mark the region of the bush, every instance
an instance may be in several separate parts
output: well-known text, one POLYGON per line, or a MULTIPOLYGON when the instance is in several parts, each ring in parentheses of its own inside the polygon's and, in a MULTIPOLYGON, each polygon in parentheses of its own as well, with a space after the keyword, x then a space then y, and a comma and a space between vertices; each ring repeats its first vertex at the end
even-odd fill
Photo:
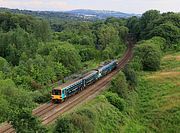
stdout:
POLYGON ((79 53, 81 57, 83 62, 86 61, 88 61, 94 59, 98 57, 98 51, 94 48, 81 48, 80 50, 79 48, 79 53))
MULTIPOLYGON (((44 92, 39 91, 35 91, 30 94, 33 99, 33 101, 40 104, 40 103, 44 103, 49 101, 50 99, 50 95, 49 91, 44 91, 46 92, 42 91, 44 92)), ((43 90, 44 90, 44 89, 43 88, 43 90)))
POLYGON ((109 47, 106 48, 106 49, 102 51, 102 55, 101 56, 103 60, 110 59, 112 59, 114 55, 114 54, 113 50, 109 47))
POLYGON ((160 56, 158 52, 156 51, 152 51, 151 53, 147 54, 146 58, 145 56, 142 62, 143 66, 143 70, 152 71, 157 71, 160 67, 160 56))
POLYGON ((60 119, 57 121, 57 124, 54 130, 54 133, 72 133, 74 131, 74 127, 70 119, 66 117, 64 117, 60 119))
POLYGON ((139 71, 143 69, 143 67, 141 62, 141 58, 139 56, 135 55, 134 56, 132 60, 129 64, 129 66, 135 70, 135 71, 139 71))
POLYGON ((108 91, 105 95, 108 101, 109 102, 117 108, 120 110, 118 111, 123 111, 124 109, 125 103, 123 99, 119 97, 116 93, 109 92, 108 91))
POLYGON ((139 57, 141 64, 142 62, 143 70, 151 71, 155 71, 159 69, 160 68, 161 52, 158 48, 151 44, 147 44, 143 43, 143 44, 138 45, 135 50, 135 55, 136 55, 139 57))
POLYGON ((32 132, 41 133, 43 132, 44 133, 48 131, 43 127, 40 125, 40 121, 38 121, 33 115, 32 117, 31 111, 24 109, 23 109, 16 114, 14 114, 14 118, 11 121, 11 122, 13 126, 16 130, 17 132, 24 133, 30 133, 32 132))
POLYGON ((137 78, 136 72, 133 70, 135 69, 133 69, 128 65, 127 64, 123 70, 124 75, 125 74, 127 82, 128 80, 129 85, 134 87, 137 86, 138 81, 137 78))
POLYGON ((53 49, 50 53, 50 54, 54 59, 56 62, 60 62, 61 63, 72 72, 76 72, 77 70, 81 68, 81 58, 77 50, 74 46, 68 43, 64 43, 58 46, 58 47, 53 49))
POLYGON ((94 132, 94 128, 93 119, 89 118, 86 114, 82 113, 81 114, 77 113, 73 113, 71 116, 71 119, 73 124, 75 128, 79 130, 79 132, 88 133, 92 133, 94 132))
POLYGON ((6 73, 10 72, 10 68, 9 64, 6 59, 5 59, 1 57, 0 58, 0 71, 1 71, 5 73, 6 73))
POLYGON ((128 90, 128 86, 125 75, 123 74, 125 73, 119 72, 117 76, 111 81, 111 91, 116 92, 120 97, 125 98, 127 97, 128 90))
POLYGON ((94 131, 94 127, 95 127, 94 123, 95 117, 94 113, 87 109, 85 109, 72 113, 70 117, 68 116, 62 118, 58 120, 58 122, 55 128, 55 133, 69 133, 76 132, 93 133, 94 131))
POLYGON ((9 106, 10 106, 7 100, 2 97, 4 96, 0 95, 0 112, 1 116, 0 119, 0 123, 1 123, 7 120, 8 116, 10 115, 9 110, 9 106))

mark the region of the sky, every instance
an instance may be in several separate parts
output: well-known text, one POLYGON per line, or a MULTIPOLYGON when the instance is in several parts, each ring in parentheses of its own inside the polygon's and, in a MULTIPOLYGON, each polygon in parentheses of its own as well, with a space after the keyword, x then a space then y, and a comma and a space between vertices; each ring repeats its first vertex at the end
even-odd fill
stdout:
POLYGON ((156 9, 162 12, 174 11, 175 12, 180 12, 180 0, 0 0, 0 7, 5 7, 14 9, 18 8, 19 9, 36 10, 37 11, 41 10, 52 11, 64 11, 76 9, 86 9, 105 10, 111 10, 124 12, 129 13, 143 13, 148 10, 152 9, 156 9))

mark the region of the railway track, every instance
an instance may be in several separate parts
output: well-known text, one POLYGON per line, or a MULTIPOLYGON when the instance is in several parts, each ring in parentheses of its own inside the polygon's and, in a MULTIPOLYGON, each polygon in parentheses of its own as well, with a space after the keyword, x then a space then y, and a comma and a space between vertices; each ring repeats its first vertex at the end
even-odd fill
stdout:
MULTIPOLYGON (((127 63, 132 57, 132 50, 133 46, 130 44, 126 52, 123 57, 119 62, 116 70, 115 70, 106 76, 99 80, 94 84, 91 85, 79 93, 69 98, 64 102, 60 104, 56 104, 48 103, 42 105, 32 111, 32 114, 35 116, 39 117, 42 122, 43 125, 47 125, 53 123, 58 117, 66 112, 67 112, 78 105, 83 103, 90 99, 94 98, 98 94, 109 84, 114 75, 116 75, 127 63)), ((1 126, 0 127, 0 133, 15 133, 15 131, 11 125, 7 123, 5 123, 1 126)))

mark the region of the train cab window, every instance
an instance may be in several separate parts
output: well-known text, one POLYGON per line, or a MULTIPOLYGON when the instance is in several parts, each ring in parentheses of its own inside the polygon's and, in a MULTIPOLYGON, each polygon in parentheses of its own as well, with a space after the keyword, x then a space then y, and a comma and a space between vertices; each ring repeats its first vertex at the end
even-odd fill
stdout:
POLYGON ((52 90, 52 94, 55 95, 61 95, 61 90, 52 90))

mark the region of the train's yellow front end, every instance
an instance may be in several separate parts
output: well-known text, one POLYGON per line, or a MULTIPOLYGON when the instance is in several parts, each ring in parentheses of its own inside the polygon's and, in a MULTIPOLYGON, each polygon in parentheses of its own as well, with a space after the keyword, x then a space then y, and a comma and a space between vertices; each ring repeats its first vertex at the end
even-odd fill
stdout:
POLYGON ((62 101, 61 90, 55 89, 53 89, 52 92, 51 96, 51 100, 53 103, 60 102, 62 101))

